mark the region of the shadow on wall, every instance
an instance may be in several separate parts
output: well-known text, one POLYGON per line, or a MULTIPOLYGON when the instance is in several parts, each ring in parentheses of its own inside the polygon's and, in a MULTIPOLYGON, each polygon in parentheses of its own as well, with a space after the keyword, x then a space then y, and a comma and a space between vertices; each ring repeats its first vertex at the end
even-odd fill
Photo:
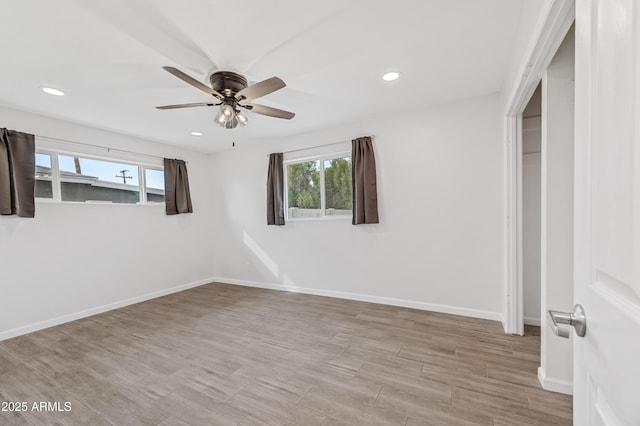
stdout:
POLYGON ((29 222, 33 222, 33 218, 23 218, 12 215, 11 216, 7 215, 8 216, 0 216, 0 241, 4 240, 9 237, 11 237, 15 234, 18 229, 29 225, 29 222))

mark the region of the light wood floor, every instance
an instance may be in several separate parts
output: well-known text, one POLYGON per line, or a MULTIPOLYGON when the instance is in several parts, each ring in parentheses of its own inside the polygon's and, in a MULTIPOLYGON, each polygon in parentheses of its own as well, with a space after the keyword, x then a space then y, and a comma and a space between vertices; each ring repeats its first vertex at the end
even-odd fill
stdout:
POLYGON ((71 402, 71 412, 0 412, 0 424, 161 425, 373 425, 570 425, 572 417, 572 397, 543 391, 535 377, 539 361, 539 329, 528 327, 526 337, 507 336, 496 322, 332 298, 280 292, 215 283, 5 341, 0 343, 0 401, 50 402, 71 402))

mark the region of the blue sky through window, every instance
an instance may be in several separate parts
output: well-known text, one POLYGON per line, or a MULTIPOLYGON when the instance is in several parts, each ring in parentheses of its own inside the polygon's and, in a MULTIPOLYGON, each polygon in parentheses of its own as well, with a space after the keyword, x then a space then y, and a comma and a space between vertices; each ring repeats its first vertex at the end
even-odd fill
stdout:
MULTIPOLYGON (((123 184, 122 172, 124 171, 126 176, 132 177, 126 179, 126 183, 130 185, 139 185, 138 169, 136 165, 125 164, 107 161, 83 158, 80 158, 79 161, 82 175, 95 176, 101 181, 117 183, 123 184)), ((77 173, 73 156, 59 155, 59 166, 61 172, 77 173)))
POLYGON ((147 188, 161 189, 164 190, 164 172, 161 170, 149 169, 145 169, 146 174, 145 179, 147 188))
MULTIPOLYGON (((125 176, 132 177, 125 180, 128 185, 139 185, 138 167, 135 165, 102 160, 89 159, 80 157, 79 160, 82 174, 96 177, 101 181, 117 183, 123 184, 122 171, 125 170, 125 176)), ((148 188, 164 189, 164 172, 159 170, 146 169, 146 183, 148 188)), ((76 173, 76 170, 73 156, 58 155, 60 172, 76 173)))
POLYGON ((51 168, 51 159, 50 155, 46 154, 35 153, 35 163, 37 166, 48 167, 46 168, 51 168))

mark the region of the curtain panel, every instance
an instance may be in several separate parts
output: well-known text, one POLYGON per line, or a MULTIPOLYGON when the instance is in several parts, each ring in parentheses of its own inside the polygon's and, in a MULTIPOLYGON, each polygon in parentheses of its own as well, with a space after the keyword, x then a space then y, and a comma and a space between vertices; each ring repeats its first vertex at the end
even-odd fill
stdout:
POLYGON ((35 214, 35 140, 34 135, 1 128, 0 133, 0 214, 5 215, 16 215, 22 217, 33 218, 35 214))
POLYGON ((285 225, 284 206, 284 183, 283 160, 283 153, 272 153, 269 157, 269 164, 267 180, 267 225, 285 225))
POLYGON ((192 207, 187 169, 185 161, 181 160, 164 158, 165 195, 166 215, 174 215, 184 213, 193 213, 192 207))
POLYGON ((377 199, 376 167, 373 147, 371 137, 362 137, 352 140, 352 185, 353 207, 353 215, 352 224, 356 225, 361 224, 366 224, 379 223, 377 199))

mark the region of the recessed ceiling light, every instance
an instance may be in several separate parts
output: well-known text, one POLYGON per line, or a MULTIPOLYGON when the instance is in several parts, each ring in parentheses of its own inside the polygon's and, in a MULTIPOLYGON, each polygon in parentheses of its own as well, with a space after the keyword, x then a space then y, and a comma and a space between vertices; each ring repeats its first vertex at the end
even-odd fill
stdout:
POLYGON ((196 136, 201 136, 204 134, 202 133, 197 131, 193 131, 192 133, 191 131, 191 135, 196 136))
POLYGON ((46 93, 55 96, 64 96, 64 92, 63 92, 60 90, 53 88, 45 87, 40 88, 46 93))
POLYGON ((399 78, 400 74, 399 73, 394 71, 395 72, 389 72, 383 75, 382 77, 384 81, 393 81, 399 78))

